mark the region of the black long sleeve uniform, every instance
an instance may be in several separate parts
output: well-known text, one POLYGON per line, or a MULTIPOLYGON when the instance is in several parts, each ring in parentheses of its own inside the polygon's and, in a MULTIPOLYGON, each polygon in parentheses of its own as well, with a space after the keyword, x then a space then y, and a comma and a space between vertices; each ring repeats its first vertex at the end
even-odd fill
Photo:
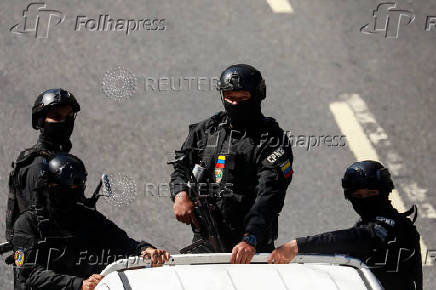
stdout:
POLYGON ((146 242, 138 242, 128 237, 128 235, 100 213, 92 209, 77 205, 72 217, 66 217, 66 221, 59 224, 40 216, 33 210, 27 211, 20 215, 15 224, 13 241, 16 267, 15 276, 15 289, 80 289, 83 280, 94 274, 98 274, 109 264, 119 259, 139 255, 142 249, 152 246, 146 242))
POLYGON ((242 239, 243 234, 247 232, 256 236, 257 240, 257 251, 266 251, 271 250, 276 230, 277 217, 283 207, 286 190, 292 179, 292 167, 293 157, 290 143, 285 133, 273 118, 264 118, 254 127, 243 131, 233 130, 230 126, 225 112, 221 112, 206 120, 189 126, 189 134, 180 151, 176 152, 176 157, 186 156, 182 164, 175 164, 170 183, 172 198, 180 191, 188 191, 186 173, 186 167, 190 170, 201 161, 206 162, 207 172, 204 182, 218 183, 222 187, 230 188, 234 194, 222 197, 217 203, 223 218, 223 229, 225 244, 228 251, 242 239))
POLYGON ((372 271, 380 281, 385 289, 402 290, 422 289, 422 271, 420 245, 420 236, 412 222, 402 214, 394 210, 385 216, 379 216, 367 221, 360 221, 352 228, 323 233, 318 235, 297 238, 298 252, 303 253, 334 254, 345 254, 358 258, 368 265, 372 271))
POLYGON ((37 203, 38 198, 45 185, 45 178, 43 174, 45 168, 44 163, 48 162, 49 157, 61 151, 69 152, 71 148, 71 142, 62 145, 54 143, 41 134, 38 139, 37 143, 33 146, 21 152, 13 165, 9 182, 10 192, 8 199, 6 218, 6 237, 9 241, 13 234, 13 226, 15 221, 19 215, 37 203))

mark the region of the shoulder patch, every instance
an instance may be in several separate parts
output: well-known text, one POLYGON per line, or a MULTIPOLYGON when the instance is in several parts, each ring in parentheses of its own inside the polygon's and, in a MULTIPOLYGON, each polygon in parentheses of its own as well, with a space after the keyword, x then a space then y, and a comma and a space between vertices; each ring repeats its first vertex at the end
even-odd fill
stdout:
POLYGON ((283 148, 279 147, 269 155, 266 159, 269 163, 274 164, 279 158, 285 154, 285 150, 283 148))
POLYGON ((18 251, 15 251, 14 256, 14 260, 17 267, 21 267, 23 265, 24 261, 24 252, 20 250, 16 250, 18 251))
POLYGON ((280 168, 283 174, 285 179, 288 179, 291 175, 292 177, 293 171, 292 166, 290 162, 290 160, 286 160, 286 161, 280 164, 280 168))

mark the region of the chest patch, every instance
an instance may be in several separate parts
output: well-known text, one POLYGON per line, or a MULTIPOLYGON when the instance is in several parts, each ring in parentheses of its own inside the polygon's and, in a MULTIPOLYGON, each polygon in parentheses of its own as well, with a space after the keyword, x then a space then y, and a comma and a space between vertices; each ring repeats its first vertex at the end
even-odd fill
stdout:
POLYGON ((224 155, 219 155, 217 159, 217 162, 215 168, 215 181, 216 183, 220 183, 222 179, 223 175, 223 171, 225 167, 226 156, 224 155))

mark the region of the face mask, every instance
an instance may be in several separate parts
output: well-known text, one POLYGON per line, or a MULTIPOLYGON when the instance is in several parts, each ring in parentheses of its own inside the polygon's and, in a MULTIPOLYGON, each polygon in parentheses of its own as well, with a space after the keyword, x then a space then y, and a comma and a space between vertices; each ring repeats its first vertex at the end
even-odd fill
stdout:
POLYGON ((64 213, 70 212, 74 207, 79 200, 80 192, 80 188, 72 188, 65 186, 56 186, 49 189, 49 206, 53 213, 57 212, 64 213))
POLYGON ((383 195, 377 195, 379 196, 374 196, 360 199, 350 198, 350 202, 351 202, 354 209, 363 219, 367 219, 372 218, 376 216, 386 214, 389 209, 391 208, 391 204, 387 197, 383 195))
POLYGON ((68 116, 64 121, 60 122, 45 122, 43 127, 41 131, 44 136, 52 140, 56 143, 58 144, 62 144, 68 141, 73 131, 74 125, 74 117, 68 116))
POLYGON ((260 103, 252 100, 246 100, 248 101, 243 101, 237 104, 238 105, 233 105, 227 102, 228 101, 223 101, 224 107, 230 119, 231 124, 237 127, 248 127, 251 125, 260 117, 261 113, 260 103))

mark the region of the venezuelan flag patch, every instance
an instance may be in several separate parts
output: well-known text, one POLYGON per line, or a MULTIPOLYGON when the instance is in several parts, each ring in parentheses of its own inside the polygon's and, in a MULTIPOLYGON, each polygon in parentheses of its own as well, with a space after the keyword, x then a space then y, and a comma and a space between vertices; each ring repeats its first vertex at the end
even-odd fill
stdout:
POLYGON ((290 177, 293 173, 293 172, 290 161, 288 159, 287 161, 281 164, 280 167, 281 171, 282 171, 285 178, 286 179, 290 177))
POLYGON ((222 179, 223 175, 223 170, 225 167, 226 156, 222 155, 219 155, 217 159, 217 160, 215 168, 215 181, 216 183, 220 183, 222 179))
POLYGON ((217 160, 216 167, 217 168, 225 168, 225 164, 226 156, 222 155, 219 155, 217 160))

